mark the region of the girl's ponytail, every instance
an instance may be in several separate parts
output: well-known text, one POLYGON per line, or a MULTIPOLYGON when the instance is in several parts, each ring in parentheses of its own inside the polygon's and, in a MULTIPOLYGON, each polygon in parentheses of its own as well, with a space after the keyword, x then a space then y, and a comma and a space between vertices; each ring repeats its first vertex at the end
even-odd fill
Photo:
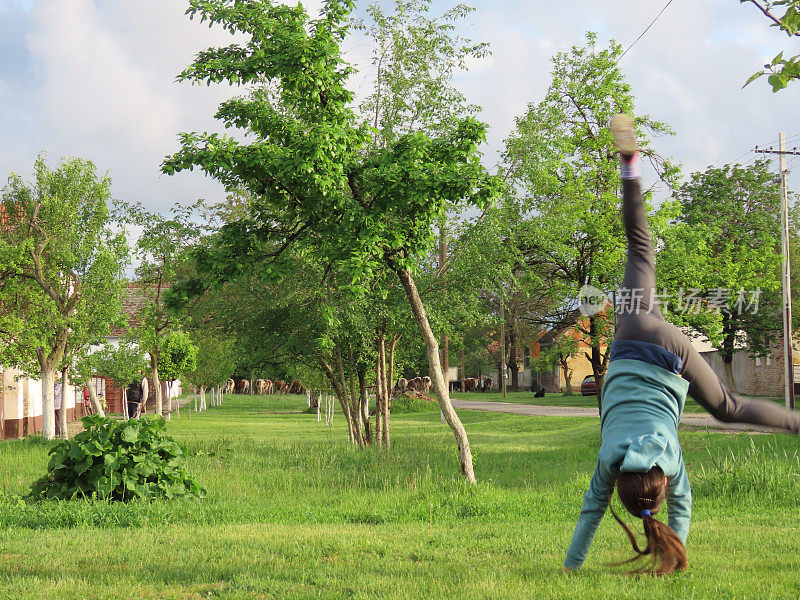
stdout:
POLYGON ((659 467, 653 467, 650 471, 643 473, 621 472, 617 481, 617 491, 621 501, 628 511, 635 516, 642 518, 647 545, 641 550, 634 535, 629 528, 611 508, 612 514, 628 535, 636 556, 619 564, 627 564, 646 557, 650 558, 649 563, 631 573, 647 573, 657 575, 665 575, 673 572, 685 570, 688 563, 686 550, 681 540, 671 528, 653 517, 660 509, 666 494, 666 478, 659 467))

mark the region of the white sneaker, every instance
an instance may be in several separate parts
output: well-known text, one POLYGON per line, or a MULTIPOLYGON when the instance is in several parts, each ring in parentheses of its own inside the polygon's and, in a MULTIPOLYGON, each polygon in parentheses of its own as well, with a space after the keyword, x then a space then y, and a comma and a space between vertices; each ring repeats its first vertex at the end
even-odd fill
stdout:
POLYGON ((634 120, 629 114, 620 113, 612 116, 610 122, 610 127, 615 140, 615 144, 621 153, 628 156, 635 154, 637 150, 636 132, 634 124, 634 120))

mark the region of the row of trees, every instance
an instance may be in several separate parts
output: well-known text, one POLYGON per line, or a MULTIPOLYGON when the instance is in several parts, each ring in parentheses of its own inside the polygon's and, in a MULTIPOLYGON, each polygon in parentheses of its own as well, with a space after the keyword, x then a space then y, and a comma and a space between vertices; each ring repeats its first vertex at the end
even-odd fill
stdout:
MULTIPOLYGON (((617 64, 623 49, 615 43, 601 49, 592 33, 585 44, 554 56, 552 83, 542 102, 530 105, 508 139, 501 173, 492 176, 482 166, 478 152, 486 128, 451 83, 454 70, 486 52, 486 47, 456 37, 452 21, 469 13, 462 5, 438 19, 429 17, 430 2, 398 2, 394 16, 370 8, 371 24, 357 23, 373 44, 376 74, 373 92, 357 108, 348 82, 353 69, 343 61, 339 47, 347 34, 353 2, 329 0, 318 19, 310 19, 301 7, 274 6, 270 3, 190 2, 189 15, 225 28, 244 42, 201 52, 179 78, 198 83, 248 84, 250 93, 222 104, 216 118, 245 135, 182 133, 180 151, 163 162, 165 174, 197 167, 246 200, 247 208, 194 250, 194 270, 169 292, 171 306, 213 314, 204 304, 228 294, 239 294, 238 308, 254 290, 252 320, 239 332, 217 299, 217 321, 239 336, 250 337, 265 362, 282 361, 333 387, 347 420, 349 437, 354 444, 386 443, 393 354, 413 334, 423 340, 435 394, 457 441, 462 473, 472 481, 471 454, 464 429, 450 404, 437 335, 464 347, 470 334, 484 346, 502 322, 507 332, 498 345, 515 376, 518 352, 545 329, 566 322, 581 286, 588 284, 610 291, 619 286, 624 262, 624 234, 618 214, 619 172, 608 122, 614 112, 634 112, 634 97, 617 64), (378 394, 375 425, 368 418, 366 388, 373 381, 378 394), (407 331, 408 307, 418 333, 407 331)), ((655 236, 665 241, 660 278, 671 289, 712 286, 775 289, 776 185, 765 163, 707 171, 679 189, 679 168, 652 148, 651 137, 672 133, 666 124, 641 114, 637 118, 640 147, 667 199, 650 211, 655 236), (714 206, 696 199, 724 192, 729 199, 714 206), (728 218, 722 210, 737 214, 746 206, 761 218, 728 218), (730 188, 705 190, 721 175, 730 188), (712 211, 719 217, 715 229, 704 214, 712 211), (736 244, 719 244, 719 238, 730 235, 736 244)), ((777 327, 774 313, 766 311, 757 325, 727 309, 698 316, 670 315, 705 334, 725 351, 732 350, 731 337, 759 333, 767 343, 777 327)), ((613 313, 599 313, 575 324, 601 389, 613 332, 613 313)), ((579 351, 568 344, 558 354, 579 351)))
MULTIPOLYGON (((257 1, 191 0, 188 14, 236 33, 237 44, 201 51, 179 78, 193 82, 247 85, 246 94, 221 104, 216 117, 239 134, 181 133, 181 149, 161 165, 167 175, 197 167, 226 186, 229 199, 220 206, 177 206, 170 217, 149 214, 137 205, 121 205, 108 217, 108 180, 104 179, 104 212, 96 236, 116 251, 105 286, 109 318, 96 318, 97 299, 87 303, 88 284, 82 283, 74 314, 93 315, 85 343, 60 346, 57 324, 64 323, 67 339, 80 329, 78 316, 43 322, 32 330, 46 332, 54 342, 38 346, 22 334, 35 319, 19 289, 38 294, 34 256, 23 249, 35 228, 16 226, 3 230, 1 252, 16 260, 0 274, 0 363, 33 366, 34 347, 58 353, 41 371, 71 364, 65 348, 74 348, 74 357, 102 337, 119 314, 119 294, 128 252, 111 222, 145 229, 137 244, 136 291, 144 307, 130 331, 148 356, 154 381, 173 376, 171 343, 201 348, 194 363, 181 368, 200 389, 214 389, 230 376, 297 379, 313 389, 330 388, 338 399, 352 444, 390 446, 391 391, 397 374, 422 374, 425 361, 438 402, 457 442, 461 472, 474 481, 468 436, 451 405, 442 369, 459 352, 471 375, 507 364, 516 387, 520 355, 547 329, 575 327, 575 334, 542 357, 538 364, 567 364, 566 358, 584 351, 601 388, 613 332, 613 313, 600 313, 582 321, 571 320, 579 289, 586 283, 610 292, 619 286, 626 248, 618 212, 619 172, 607 121, 614 112, 635 112, 632 92, 616 64, 623 50, 615 43, 599 48, 596 37, 553 58, 552 82, 542 101, 530 105, 509 136, 499 173, 489 174, 478 151, 487 130, 453 82, 455 73, 487 52, 486 46, 459 36, 458 25, 471 11, 461 4, 436 18, 428 0, 399 1, 392 15, 372 6, 365 21, 351 21, 352 1, 327 0, 318 19, 311 19, 302 8, 257 1), (372 92, 357 104, 340 46, 352 28, 372 43, 375 77, 372 92)), ((666 123, 638 115, 640 148, 652 171, 663 201, 649 212, 659 251, 659 287, 704 290, 707 305, 712 288, 760 287, 768 297, 776 288, 777 188, 765 162, 699 172, 680 188, 678 167, 653 149, 650 138, 671 133, 666 123)), ((727 311, 667 315, 703 333, 730 355, 743 337, 755 352, 765 351, 781 321, 770 308, 757 319, 727 311)), ((3 196, 9 214, 23 206, 34 217, 42 200, 24 203, 30 188, 13 177, 3 196)), ((52 277, 70 298, 77 288, 63 276, 73 270, 67 260, 53 260, 52 277)), ((98 249, 86 263, 100 266, 98 249)), ((155 408, 161 413, 160 385, 155 408)))
MULTIPOLYGON (((56 168, 49 168, 43 155, 35 162, 33 180, 29 183, 12 173, 0 199, 0 365, 15 367, 41 380, 43 435, 50 440, 55 436, 54 390, 55 374, 61 371, 63 383, 87 384, 93 375, 108 376, 121 388, 141 379, 144 352, 150 353, 150 367, 156 390, 155 411, 163 414, 159 371, 170 381, 195 370, 194 354, 198 348, 180 330, 181 323, 166 314, 160 296, 173 272, 168 272, 173 257, 181 253, 169 244, 186 238, 183 231, 169 231, 171 221, 117 204, 113 211, 109 176, 98 175, 92 162, 75 158, 64 159, 56 168), (132 251, 127 244, 124 225, 141 222, 145 230, 132 251), (126 272, 133 254, 139 262, 134 290, 126 289, 126 272), (104 345, 113 328, 127 330, 126 338, 119 348, 104 345), (133 294, 139 306, 133 315, 123 315, 122 299, 133 294), (135 318, 126 324, 126 316, 135 318)), ((93 387, 88 386, 95 413, 105 413, 93 387)), ((61 419, 66 420, 66 411, 61 411, 61 419)), ((60 431, 67 433, 64 421, 60 431)), ((30 414, 26 404, 24 414, 30 414)))

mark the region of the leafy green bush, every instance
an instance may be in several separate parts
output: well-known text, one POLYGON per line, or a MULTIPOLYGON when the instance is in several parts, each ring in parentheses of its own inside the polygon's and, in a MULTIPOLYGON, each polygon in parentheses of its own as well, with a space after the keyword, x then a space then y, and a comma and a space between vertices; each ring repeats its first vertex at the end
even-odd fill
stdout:
POLYGON ((163 418, 119 421, 94 415, 82 418, 85 430, 73 439, 59 442, 51 449, 47 475, 34 482, 28 497, 32 499, 68 499, 80 497, 127 501, 136 498, 172 498, 188 496, 205 496, 205 489, 186 473, 186 455, 178 443, 164 433, 164 422, 163 418))

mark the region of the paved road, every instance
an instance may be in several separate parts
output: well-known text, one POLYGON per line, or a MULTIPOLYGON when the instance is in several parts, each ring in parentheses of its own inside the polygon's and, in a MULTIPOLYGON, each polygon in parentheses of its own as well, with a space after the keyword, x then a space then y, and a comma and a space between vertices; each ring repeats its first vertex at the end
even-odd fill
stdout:
MULTIPOLYGON (((538 416, 569 417, 598 417, 597 409, 570 407, 563 407, 483 401, 463 400, 452 399, 452 404, 459 409, 538 416)), ((722 423, 706 413, 684 413, 681 420, 682 424, 693 427, 717 428, 726 430, 770 432, 775 430, 765 427, 742 424, 722 423)))

